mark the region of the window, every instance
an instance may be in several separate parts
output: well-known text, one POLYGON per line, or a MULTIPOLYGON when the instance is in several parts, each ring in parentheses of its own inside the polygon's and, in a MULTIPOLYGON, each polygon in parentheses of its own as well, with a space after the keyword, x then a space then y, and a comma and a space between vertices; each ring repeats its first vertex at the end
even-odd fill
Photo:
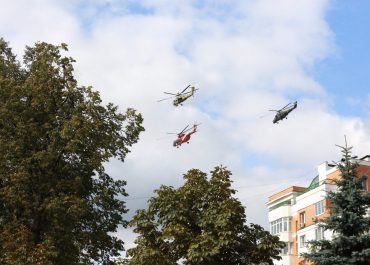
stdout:
POLYGON ((288 250, 289 245, 288 244, 290 243, 285 242, 285 246, 282 252, 282 254, 286 254, 285 255, 289 253, 288 250))
POLYGON ((362 189, 360 190, 367 192, 367 180, 364 180, 362 183, 362 189))
POLYGON ((304 235, 302 236, 300 236, 300 245, 301 249, 303 247, 305 247, 306 241, 306 236, 304 235))
POLYGON ((300 214, 300 217, 301 223, 305 223, 305 212, 304 212, 300 214))
POLYGON ((270 230, 272 235, 278 234, 282 232, 286 232, 290 231, 291 233, 292 229, 291 226, 292 218, 285 217, 276 220, 272 222, 270 222, 270 230))
POLYGON ((317 216, 323 214, 325 211, 324 204, 324 200, 321 201, 315 204, 315 216, 317 216))
POLYGON ((315 238, 316 240, 320 240, 324 238, 324 231, 322 227, 317 227, 319 228, 315 229, 315 238))
POLYGON ((290 243, 289 252, 289 254, 293 254, 293 243, 290 243))

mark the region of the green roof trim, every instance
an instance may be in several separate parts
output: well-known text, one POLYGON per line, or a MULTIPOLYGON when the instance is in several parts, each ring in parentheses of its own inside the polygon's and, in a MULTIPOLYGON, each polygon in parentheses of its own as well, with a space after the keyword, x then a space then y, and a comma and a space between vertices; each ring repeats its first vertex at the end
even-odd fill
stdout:
POLYGON ((309 187, 302 190, 298 192, 297 191, 297 196, 299 196, 305 193, 318 187, 323 184, 326 184, 326 180, 324 180, 320 182, 319 179, 319 175, 317 175, 312 181, 309 187))

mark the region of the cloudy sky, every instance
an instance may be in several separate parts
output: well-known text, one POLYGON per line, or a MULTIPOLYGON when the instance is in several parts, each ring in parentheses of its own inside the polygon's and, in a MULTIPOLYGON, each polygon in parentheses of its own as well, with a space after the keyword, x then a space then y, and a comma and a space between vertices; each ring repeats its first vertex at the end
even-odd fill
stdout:
MULTIPOLYGON (((213 0, 136 0, 108 1, 48 0, 0 0, 0 36, 10 43, 18 58, 22 58, 24 47, 40 40, 54 44, 68 43, 69 55, 76 59, 75 73, 80 85, 91 86, 100 92, 104 103, 113 102, 123 110, 131 106, 143 114, 145 131, 123 164, 113 159, 106 167, 107 171, 116 179, 127 180, 127 205, 130 211, 125 217, 129 221, 137 209, 147 207, 147 200, 160 185, 182 186, 182 175, 193 167, 208 172, 221 163, 233 172, 233 187, 238 190, 237 196, 245 206, 248 222, 258 223, 268 229, 268 211, 264 204, 271 195, 292 185, 307 186, 317 174, 317 166, 325 161, 338 160, 341 152, 334 144, 343 144, 345 135, 359 157, 370 154, 370 16, 370 1, 284 0, 213 0), (195 121, 201 122, 198 133, 193 135, 190 143, 178 149, 172 146, 172 139, 155 140, 166 136, 166 132, 179 132, 187 125, 192 125, 195 121), (171 100, 156 102, 166 96, 163 92, 177 93, 193 82, 199 91, 181 107, 173 107, 171 100), (262 118, 271 109, 278 109, 293 101, 298 101, 298 108, 289 115, 289 119, 277 124, 272 123, 273 115, 262 118)), ((130 229, 120 229, 116 234, 126 242, 126 248, 132 247, 135 236, 130 229)))

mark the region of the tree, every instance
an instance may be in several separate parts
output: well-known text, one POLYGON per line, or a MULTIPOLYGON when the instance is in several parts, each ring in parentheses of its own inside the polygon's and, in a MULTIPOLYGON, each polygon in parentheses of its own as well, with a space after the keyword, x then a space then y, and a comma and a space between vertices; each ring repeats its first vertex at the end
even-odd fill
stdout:
POLYGON ((136 226, 134 232, 140 234, 135 242, 137 246, 127 251, 131 264, 159 265, 174 264, 181 260, 187 265, 194 264, 200 265, 204 264, 260 264, 264 262, 268 264, 273 264, 272 259, 281 259, 279 254, 284 245, 277 236, 273 236, 257 224, 245 225, 246 219, 244 208, 238 200, 232 196, 236 191, 230 188, 231 184, 230 176, 231 172, 222 167, 216 167, 209 181, 206 174, 197 169, 193 169, 184 175, 185 185, 175 190, 172 186, 163 186, 155 191, 159 196, 149 199, 149 210, 138 210, 129 226, 136 226))
POLYGON ((0 239, 0 259, 8 264, 54 264, 91 264, 95 261, 107 260, 110 255, 117 255, 123 248, 123 241, 108 233, 116 231, 118 225, 128 226, 121 215, 127 212, 124 202, 118 199, 119 195, 127 196, 124 189, 125 181, 112 179, 105 171, 103 163, 116 156, 123 161, 131 146, 138 141, 140 132, 144 131, 142 125, 143 118, 133 109, 128 109, 125 114, 118 113, 118 107, 110 103, 106 106, 102 106, 99 93, 92 91, 91 87, 79 87, 73 75, 73 58, 61 56, 61 51, 67 52, 67 45, 55 46, 45 43, 36 43, 34 47, 26 47, 23 65, 18 61, 5 41, 0 38, 0 239))
POLYGON ((315 240, 309 242, 314 250, 310 253, 304 253, 303 257, 311 260, 317 265, 330 265, 334 264, 339 265, 348 265, 352 264, 361 265, 369 264, 370 256, 370 236, 368 232, 370 225, 370 216, 366 215, 370 205, 370 193, 363 193, 361 189, 363 181, 367 179, 367 175, 362 175, 358 177, 358 171, 356 170, 358 163, 351 163, 350 159, 350 155, 352 147, 347 147, 347 141, 345 147, 338 146, 342 149, 343 157, 342 162, 337 163, 341 178, 332 180, 339 187, 337 192, 329 191, 326 196, 333 204, 329 206, 330 216, 320 222, 320 226, 327 230, 331 230, 335 233, 332 240, 315 240))

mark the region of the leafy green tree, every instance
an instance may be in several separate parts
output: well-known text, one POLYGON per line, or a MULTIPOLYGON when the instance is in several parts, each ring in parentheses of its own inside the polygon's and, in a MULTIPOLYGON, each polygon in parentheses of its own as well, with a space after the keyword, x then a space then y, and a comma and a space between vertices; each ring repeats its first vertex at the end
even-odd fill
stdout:
POLYGON ((359 176, 357 171, 358 163, 351 163, 350 159, 350 155, 352 147, 347 147, 347 142, 345 147, 338 146, 342 149, 343 157, 342 162, 337 164, 340 173, 341 179, 333 180, 338 188, 337 192, 329 191, 326 196, 333 204, 329 206, 330 216, 321 221, 320 225, 326 230, 331 230, 335 233, 332 240, 315 240, 309 242, 314 250, 310 253, 304 253, 303 257, 311 260, 317 265, 352 265, 362 265, 369 264, 370 260, 370 236, 368 232, 370 225, 370 216, 366 215, 370 205, 370 193, 365 193, 361 191, 362 184, 367 178, 366 174, 359 176))
POLYGON ((128 226, 122 215, 127 212, 124 202, 118 199, 119 195, 127 196, 124 189, 125 181, 114 181, 105 171, 103 163, 116 156, 123 161, 131 146, 138 141, 140 132, 144 131, 141 115, 129 108, 125 114, 118 113, 118 107, 111 104, 103 106, 98 92, 92 91, 91 87, 79 87, 73 75, 73 58, 61 56, 61 50, 67 51, 67 45, 55 46, 45 43, 36 43, 34 47, 26 47, 23 64, 18 61, 5 41, 0 38, 0 239, 0 259, 7 264, 91 264, 108 259, 109 255, 117 255, 123 248, 123 241, 109 234, 116 231, 118 225, 128 226))
POLYGON ((137 246, 127 251, 131 264, 141 265, 157 265, 176 264, 181 261, 185 264, 209 265, 226 264, 260 264, 264 262, 268 264, 273 264, 272 259, 281 259, 279 254, 284 245, 277 236, 273 236, 257 224, 245 225, 246 217, 244 208, 238 200, 232 196, 236 191, 230 188, 232 182, 230 178, 231 172, 221 167, 216 167, 208 181, 206 174, 194 168, 184 175, 185 185, 175 190, 172 186, 163 186, 155 191, 159 196, 149 199, 149 210, 138 210, 129 226, 136 226, 134 232, 140 234, 135 242, 137 246))

